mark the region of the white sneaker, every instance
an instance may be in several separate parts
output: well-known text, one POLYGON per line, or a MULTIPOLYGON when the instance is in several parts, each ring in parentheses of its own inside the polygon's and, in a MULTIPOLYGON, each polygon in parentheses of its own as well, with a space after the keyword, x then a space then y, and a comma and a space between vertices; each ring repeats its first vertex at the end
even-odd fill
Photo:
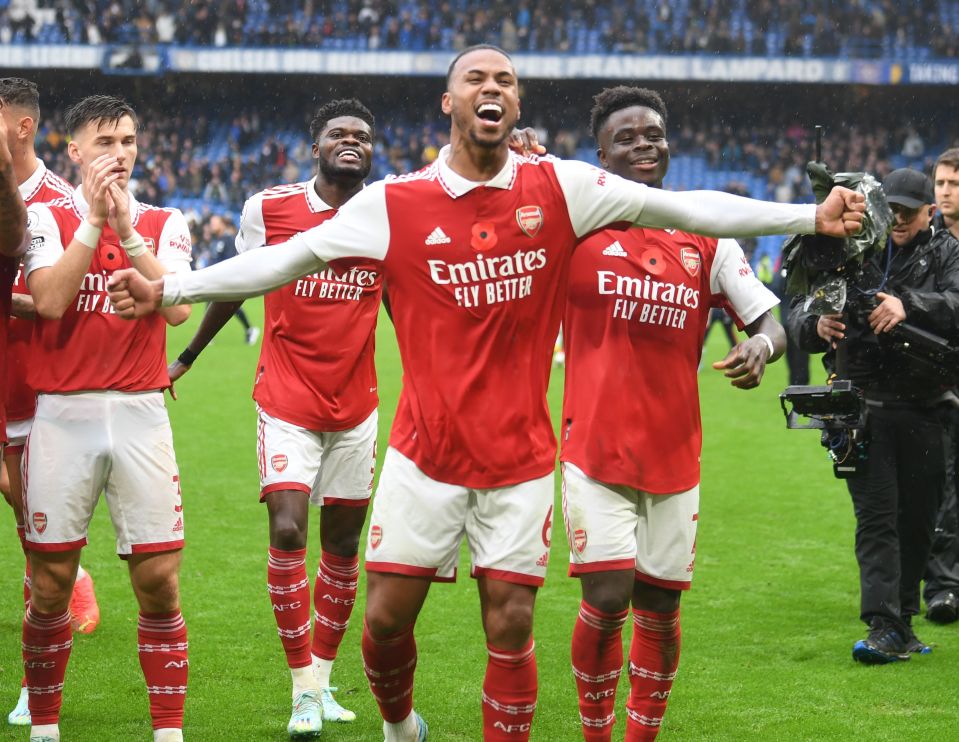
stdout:
POLYGON ((337 691, 336 687, 321 688, 320 695, 320 699, 322 707, 322 715, 324 721, 349 723, 356 719, 356 715, 353 711, 343 708, 335 699, 332 694, 337 691))
POLYGON ((294 697, 292 714, 286 730, 291 737, 318 737, 322 729, 323 714, 320 701, 320 692, 316 690, 306 690, 299 693, 294 697))
POLYGON ((35 728, 31 728, 30 742, 60 742, 60 736, 57 723, 49 725, 39 725, 35 728))
POLYGON ((20 694, 16 706, 8 715, 8 724, 16 726, 29 726, 31 723, 31 716, 28 705, 28 692, 26 687, 21 687, 20 694))
POLYGON ((254 345, 257 341, 260 335, 260 330, 257 326, 252 326, 245 332, 245 340, 247 345, 254 345))

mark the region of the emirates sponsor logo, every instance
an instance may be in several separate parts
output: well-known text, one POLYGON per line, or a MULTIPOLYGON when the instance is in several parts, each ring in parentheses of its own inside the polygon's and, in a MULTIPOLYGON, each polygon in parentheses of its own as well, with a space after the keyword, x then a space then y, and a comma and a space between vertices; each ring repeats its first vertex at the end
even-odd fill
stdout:
POLYGON ((516 221, 523 233, 532 238, 536 236, 543 226, 544 218, 542 208, 536 205, 529 205, 518 208, 516 212, 516 221))
POLYGON ((598 291, 599 295, 612 295, 657 302, 696 310, 700 304, 700 291, 683 283, 677 284, 666 281, 656 281, 648 275, 641 278, 632 276, 623 276, 611 271, 597 271, 598 291))
POLYGON ((48 522, 46 513, 41 512, 35 512, 32 516, 32 523, 37 533, 41 534, 45 532, 48 522))
POLYGON ((575 529, 573 536, 574 547, 578 553, 582 554, 587 544, 587 532, 583 529, 575 529))
POLYGON ((370 530, 369 535, 370 547, 375 550, 381 543, 383 538, 383 529, 378 525, 373 525, 370 530))
POLYGON ((683 247, 680 252, 681 261, 683 266, 691 277, 696 277, 700 274, 702 260, 700 254, 695 248, 689 247, 683 247))
POLYGON ((317 299, 339 301, 360 301, 364 295, 364 289, 373 287, 376 283, 378 277, 377 272, 355 267, 339 275, 330 269, 308 275, 297 280, 293 285, 293 296, 317 299))
MULTIPOLYGON (((431 279, 438 285, 452 285, 454 297, 459 306, 469 308, 484 305, 490 305, 531 296, 533 289, 533 277, 532 273, 545 267, 547 263, 546 249, 527 251, 520 250, 511 255, 486 257, 479 252, 474 260, 461 263, 449 263, 443 260, 433 259, 427 261, 431 279)), ((486 237, 493 241, 488 232, 486 237)))
POLYGON ((629 256, 618 241, 615 241, 601 252, 604 256, 625 257, 629 256))
POLYGON ((277 473, 281 473, 288 467, 288 457, 284 454, 276 454, 271 457, 271 466, 277 473))

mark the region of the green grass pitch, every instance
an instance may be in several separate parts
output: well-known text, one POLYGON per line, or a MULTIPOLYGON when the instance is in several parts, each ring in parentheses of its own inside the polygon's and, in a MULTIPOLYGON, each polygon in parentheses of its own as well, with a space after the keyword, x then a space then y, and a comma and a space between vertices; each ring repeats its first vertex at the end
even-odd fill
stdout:
MULTIPOLYGON (((846 488, 835 480, 814 432, 786 432, 776 396, 785 384, 784 363, 775 364, 758 391, 739 392, 708 367, 700 374, 705 435, 697 570, 692 591, 683 598, 683 654, 660 739, 678 742, 710 740, 944 740, 959 739, 959 628, 916 622, 919 636, 938 645, 932 655, 887 667, 860 667, 851 661, 851 644, 865 633, 858 619, 858 577, 853 554, 853 520, 846 488)), ((250 393, 257 350, 243 345, 240 324, 231 322, 178 387, 179 401, 170 404, 183 487, 188 541, 182 573, 183 611, 189 625, 191 672, 184 737, 192 742, 282 742, 289 713, 290 682, 265 590, 267 534, 265 509, 257 500, 254 411, 250 393)), ((82 561, 95 577, 103 618, 95 635, 77 637, 68 671, 61 727, 64 742, 151 740, 145 689, 136 656, 136 609, 123 564, 117 559, 105 504, 100 505, 82 561)), ((414 704, 430 724, 433 742, 481 740, 480 689, 486 660, 476 593, 464 561, 456 585, 435 585, 415 631, 420 653, 414 704)), ((541 690, 531 739, 541 742, 580 740, 573 679, 568 658, 570 635, 579 600, 578 583, 566 577, 566 542, 561 524, 554 523, 550 575, 539 595, 535 628, 541 690)), ((381 741, 379 716, 363 676, 359 645, 364 596, 362 579, 359 599, 333 675, 342 704, 358 713, 353 725, 328 725, 321 737, 329 742, 381 741)), ((0 712, 12 708, 19 686, 22 558, 8 509, 3 520, 0 627, 0 712)), ((382 403, 380 449, 382 455, 400 383, 399 360, 386 317, 380 325, 378 359, 382 403)), ((170 332, 170 355, 178 353, 194 330, 202 307, 188 325, 170 332)), ((0 724, 0 742, 27 739, 27 731, 0 724)), ((307 566, 312 574, 318 558, 318 534, 315 521, 307 566)), ((723 356, 722 338, 715 332, 707 351, 707 361, 723 356)), ((563 373, 554 373, 551 402, 558 411, 563 373)), ((625 677, 618 701, 619 717, 624 717, 625 677)), ((613 738, 622 739, 621 719, 613 738)), ((248 302, 253 316, 260 302, 248 302)))

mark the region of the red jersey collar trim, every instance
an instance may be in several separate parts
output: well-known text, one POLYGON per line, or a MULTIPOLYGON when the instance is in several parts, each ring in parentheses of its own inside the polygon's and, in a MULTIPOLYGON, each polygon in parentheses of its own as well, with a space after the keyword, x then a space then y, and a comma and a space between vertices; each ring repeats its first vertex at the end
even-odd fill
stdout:
POLYGON ((47 169, 44 162, 38 158, 38 165, 32 174, 22 183, 18 185, 20 197, 26 202, 29 202, 41 186, 47 171, 47 169))
MULTIPOLYGON (((85 218, 91 209, 84 196, 81 184, 73 190, 72 198, 74 209, 81 218, 85 218)), ((127 189, 129 201, 132 225, 136 227, 141 213, 141 206, 132 193, 127 189)))
POLYGON ((436 161, 437 165, 437 177, 444 190, 454 199, 465 195, 475 188, 482 186, 507 190, 511 189, 516 178, 517 158, 511 151, 506 163, 499 173, 489 180, 484 182, 471 181, 458 174, 448 166, 447 159, 449 155, 450 145, 445 145, 440 151, 436 161))

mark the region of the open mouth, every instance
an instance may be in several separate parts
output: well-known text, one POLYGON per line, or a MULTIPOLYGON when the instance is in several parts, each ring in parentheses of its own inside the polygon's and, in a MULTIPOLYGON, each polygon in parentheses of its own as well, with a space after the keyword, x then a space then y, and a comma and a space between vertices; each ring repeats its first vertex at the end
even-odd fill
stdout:
POLYGON ((657 157, 649 156, 651 157, 642 157, 632 161, 631 166, 638 169, 647 170, 657 168, 659 161, 657 157))
POLYGON ((476 110, 477 117, 487 126, 494 126, 499 124, 503 117, 504 113, 503 107, 499 103, 487 102, 481 104, 476 110))
POLYGON ((361 161, 361 156, 357 151, 350 149, 346 149, 339 152, 336 159, 343 162, 358 163, 361 161))

